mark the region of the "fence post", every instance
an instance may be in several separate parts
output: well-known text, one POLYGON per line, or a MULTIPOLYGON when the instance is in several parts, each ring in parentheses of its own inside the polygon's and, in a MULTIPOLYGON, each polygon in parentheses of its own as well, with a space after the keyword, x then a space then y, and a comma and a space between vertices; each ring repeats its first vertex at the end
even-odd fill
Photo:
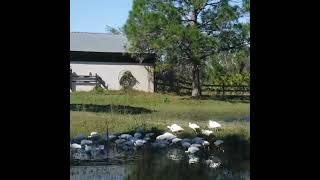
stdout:
POLYGON ((244 96, 245 92, 245 88, 247 87, 243 86, 242 89, 242 94, 240 95, 244 96))
POLYGON ((95 74, 96 86, 97 89, 98 87, 98 77, 96 72, 95 74))
POLYGON ((179 78, 177 78, 176 88, 176 92, 179 96, 180 95, 180 91, 179 82, 179 78))
POLYGON ((69 84, 71 91, 73 91, 72 84, 72 69, 70 67, 70 77, 69 75, 70 82, 70 86, 69 84))
POLYGON ((225 85, 223 81, 222 86, 223 99, 224 97, 225 99, 225 85))

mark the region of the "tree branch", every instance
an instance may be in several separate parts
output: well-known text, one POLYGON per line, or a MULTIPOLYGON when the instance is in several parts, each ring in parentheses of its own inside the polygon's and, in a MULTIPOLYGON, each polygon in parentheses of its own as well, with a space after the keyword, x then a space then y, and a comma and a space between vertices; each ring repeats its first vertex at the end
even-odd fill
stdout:
POLYGON ((198 11, 198 13, 199 13, 208 6, 216 6, 220 4, 222 2, 220 0, 216 2, 213 2, 209 3, 209 0, 205 3, 204 4, 204 5, 196 11, 198 11))
POLYGON ((233 46, 230 46, 218 49, 217 53, 218 53, 231 50, 234 49, 241 48, 239 47, 244 47, 245 43, 243 42, 238 44, 237 44, 233 46))

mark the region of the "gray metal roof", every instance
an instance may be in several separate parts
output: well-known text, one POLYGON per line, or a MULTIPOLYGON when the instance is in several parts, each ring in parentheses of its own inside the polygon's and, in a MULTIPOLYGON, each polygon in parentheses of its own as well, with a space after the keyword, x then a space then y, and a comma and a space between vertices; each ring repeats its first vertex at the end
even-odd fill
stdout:
POLYGON ((122 53, 127 52, 126 47, 127 43, 127 39, 122 35, 116 35, 104 33, 98 33, 78 32, 70 32, 70 51, 74 51, 95 52, 111 52, 122 53))

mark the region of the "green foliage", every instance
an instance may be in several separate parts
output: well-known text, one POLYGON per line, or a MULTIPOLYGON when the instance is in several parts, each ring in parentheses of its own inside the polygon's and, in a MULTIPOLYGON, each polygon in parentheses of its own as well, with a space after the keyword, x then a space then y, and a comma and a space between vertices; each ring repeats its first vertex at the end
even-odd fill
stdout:
POLYGON ((235 86, 250 86, 250 74, 248 73, 239 73, 235 74, 228 75, 216 76, 218 77, 213 80, 214 85, 215 84, 221 84, 235 86))
POLYGON ((207 65, 203 72, 203 80, 207 83, 211 84, 209 83, 220 81, 228 76, 228 80, 229 78, 234 76, 235 77, 240 76, 237 74, 244 74, 248 77, 249 77, 250 71, 250 52, 248 47, 245 48, 243 48, 236 51, 224 52, 219 53, 212 57, 207 63, 207 65))
POLYGON ((106 90, 99 86, 97 86, 91 91, 95 92, 93 93, 102 94, 106 92, 106 90))
POLYGON ((126 71, 126 73, 125 71, 119 81, 120 84, 124 90, 132 90, 133 88, 138 82, 135 77, 134 77, 130 71, 126 71))
POLYGON ((249 12, 250 10, 250 0, 244 0, 243 5, 243 7, 244 11, 245 11, 249 12))
MULTIPOLYGON (((184 68, 186 64, 192 67, 200 66, 200 72, 205 65, 207 61, 211 59, 217 54, 232 49, 239 49, 248 43, 248 30, 247 26, 242 24, 238 20, 245 11, 237 5, 232 5, 229 0, 211 1, 213 0, 190 0, 186 1, 180 0, 134 0, 132 9, 129 14, 129 17, 124 27, 124 31, 130 43, 129 51, 134 52, 134 55, 140 60, 144 60, 144 53, 155 53, 159 59, 164 60, 179 67, 184 68)), ((193 77, 192 81, 197 82, 199 77, 193 77)), ((191 71, 193 68, 188 68, 183 71, 191 71)))
POLYGON ((106 25, 105 31, 108 33, 114 34, 115 35, 119 35, 123 34, 123 29, 119 27, 117 28, 106 25))

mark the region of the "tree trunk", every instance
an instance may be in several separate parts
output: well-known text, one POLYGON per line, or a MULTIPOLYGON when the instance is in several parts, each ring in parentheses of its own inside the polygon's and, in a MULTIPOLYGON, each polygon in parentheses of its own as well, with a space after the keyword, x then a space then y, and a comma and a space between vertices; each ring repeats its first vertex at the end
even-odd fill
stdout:
POLYGON ((195 65, 195 63, 192 68, 192 97, 197 97, 201 96, 201 92, 200 77, 200 70, 199 65, 195 65))
MULTIPOLYGON (((201 96, 201 92, 200 77, 200 66, 195 63, 193 63, 192 70, 192 97, 199 97, 201 96)), ((196 10, 193 10, 191 13, 191 20, 190 25, 192 26, 196 26, 197 24, 197 15, 196 10)))

